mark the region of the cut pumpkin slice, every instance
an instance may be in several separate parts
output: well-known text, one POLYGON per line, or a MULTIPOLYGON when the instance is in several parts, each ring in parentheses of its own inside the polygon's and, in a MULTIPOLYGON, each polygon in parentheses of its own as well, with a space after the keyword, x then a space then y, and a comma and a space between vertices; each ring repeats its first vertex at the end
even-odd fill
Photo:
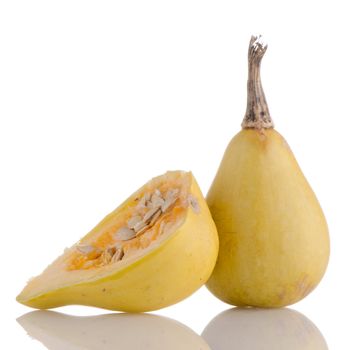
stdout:
POLYGON ((44 309, 73 304, 88 305, 113 310, 139 312, 155 310, 178 302, 191 294, 207 281, 214 267, 218 252, 218 240, 217 231, 206 203, 194 177, 191 172, 173 171, 153 179, 132 195, 122 204, 105 218, 89 233, 76 244, 69 248, 38 276, 32 279, 17 297, 18 302, 35 308, 44 309))

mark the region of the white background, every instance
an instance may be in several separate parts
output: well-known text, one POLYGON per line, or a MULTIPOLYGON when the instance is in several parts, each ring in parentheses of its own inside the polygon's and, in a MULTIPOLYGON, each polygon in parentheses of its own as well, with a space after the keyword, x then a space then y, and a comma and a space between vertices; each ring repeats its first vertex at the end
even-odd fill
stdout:
MULTIPOLYGON (((239 131, 246 105, 247 47, 251 34, 262 33, 269 45, 262 66, 263 86, 277 130, 285 136, 321 203, 329 224, 332 247, 331 259, 325 278, 314 292, 292 308, 300 311, 318 327, 332 350, 349 348, 348 330, 349 258, 350 171, 349 104, 350 58, 347 1, 155 1, 31 1, 1 0, 0 5, 0 146, 1 261, 0 320, 3 327, 1 343, 11 342, 7 349, 44 349, 43 345, 29 338, 15 320, 31 310, 15 302, 15 298, 29 277, 37 274, 65 248, 75 242, 131 193, 152 177, 171 169, 192 170, 205 194, 209 187, 230 138, 239 131)), ((190 298, 177 305, 155 312, 178 320, 200 334, 213 317, 229 307, 203 288, 190 298)), ((92 315, 103 311, 81 307, 65 307, 56 311, 80 315, 92 315)))

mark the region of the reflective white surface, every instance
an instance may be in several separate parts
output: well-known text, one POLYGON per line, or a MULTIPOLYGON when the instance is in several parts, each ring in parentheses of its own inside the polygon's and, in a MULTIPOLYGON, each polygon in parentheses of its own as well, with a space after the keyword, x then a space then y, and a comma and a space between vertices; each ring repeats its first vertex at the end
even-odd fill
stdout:
POLYGON ((17 319, 18 323, 30 337, 38 341, 46 348, 50 350, 110 350, 114 349, 137 350, 147 349, 162 350, 272 350, 327 350, 328 346, 325 339, 317 327, 305 316, 299 312, 287 308, 266 310, 233 308, 220 313, 214 317, 205 328, 201 336, 183 324, 170 318, 152 314, 135 314, 119 313, 90 316, 75 316, 53 311, 45 311, 39 310, 26 313, 17 319))
POLYGON ((332 288, 326 284, 301 302, 289 308, 275 309, 251 309, 233 308, 219 301, 203 288, 189 298, 180 303, 153 313, 145 314, 134 314, 114 313, 98 309, 79 306, 69 306, 50 311, 34 311, 11 300, 11 288, 7 294, 10 301, 2 304, 2 311, 0 315, 3 331, 1 336, 0 349, 2 344, 11 344, 7 348, 32 350, 49 349, 62 350, 69 349, 93 349, 97 348, 108 349, 120 343, 124 345, 123 350, 134 350, 143 349, 148 343, 149 349, 158 349, 160 344, 166 349, 188 349, 187 344, 194 349, 210 350, 250 350, 281 349, 344 350, 350 348, 349 328, 347 318, 349 306, 339 298, 331 302, 324 302, 324 293, 331 293, 332 288))

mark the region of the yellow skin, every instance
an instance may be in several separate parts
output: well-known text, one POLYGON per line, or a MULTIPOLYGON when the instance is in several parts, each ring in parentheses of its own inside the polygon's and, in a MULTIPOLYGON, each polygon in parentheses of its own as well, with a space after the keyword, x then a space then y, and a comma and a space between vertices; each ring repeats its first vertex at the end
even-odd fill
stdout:
POLYGON ((218 260, 213 273, 207 284, 208 289, 215 295, 227 303, 239 306, 280 307, 295 303, 311 292, 320 281, 326 269, 329 257, 329 237, 326 221, 317 199, 300 169, 287 143, 279 133, 272 129, 244 129, 233 138, 227 149, 215 179, 207 196, 207 201, 218 230, 220 244, 218 260))
MULTIPOLYGON (((214 267, 218 252, 218 242, 217 231, 204 198, 193 176, 189 172, 190 180, 190 193, 198 200, 199 210, 194 211, 189 205, 184 221, 181 226, 164 241, 145 255, 121 268, 116 269, 103 277, 51 289, 49 284, 45 293, 36 294, 32 287, 30 282, 17 298, 19 302, 34 308, 45 309, 71 304, 78 304, 98 307, 113 310, 132 312, 141 312, 159 309, 181 301, 203 285, 208 279, 214 267)), ((136 196, 134 195, 101 222, 89 235, 95 235, 103 225, 108 226, 109 221, 117 214, 118 210, 126 206, 136 196)), ((39 284, 45 284, 45 278, 39 284)))

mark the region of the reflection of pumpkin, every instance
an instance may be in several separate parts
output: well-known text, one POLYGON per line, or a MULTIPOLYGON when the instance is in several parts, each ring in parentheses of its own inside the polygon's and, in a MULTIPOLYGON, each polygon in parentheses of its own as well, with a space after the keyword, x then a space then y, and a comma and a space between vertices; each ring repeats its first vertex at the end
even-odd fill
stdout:
POLYGON ((209 348, 201 337, 189 328, 182 324, 169 318, 148 314, 133 314, 117 313, 104 315, 83 317, 72 316, 51 311, 46 311, 38 310, 26 314, 17 319, 18 323, 25 329, 29 336, 41 342, 47 349, 54 350, 79 350, 83 349, 90 350, 140 349, 159 350, 209 350, 209 348))
POLYGON ((206 341, 212 350, 301 350, 327 350, 328 347, 324 338, 316 326, 310 320, 300 313, 294 310, 286 308, 278 309, 274 309, 234 308, 221 313, 212 320, 203 331, 202 336, 206 341))

